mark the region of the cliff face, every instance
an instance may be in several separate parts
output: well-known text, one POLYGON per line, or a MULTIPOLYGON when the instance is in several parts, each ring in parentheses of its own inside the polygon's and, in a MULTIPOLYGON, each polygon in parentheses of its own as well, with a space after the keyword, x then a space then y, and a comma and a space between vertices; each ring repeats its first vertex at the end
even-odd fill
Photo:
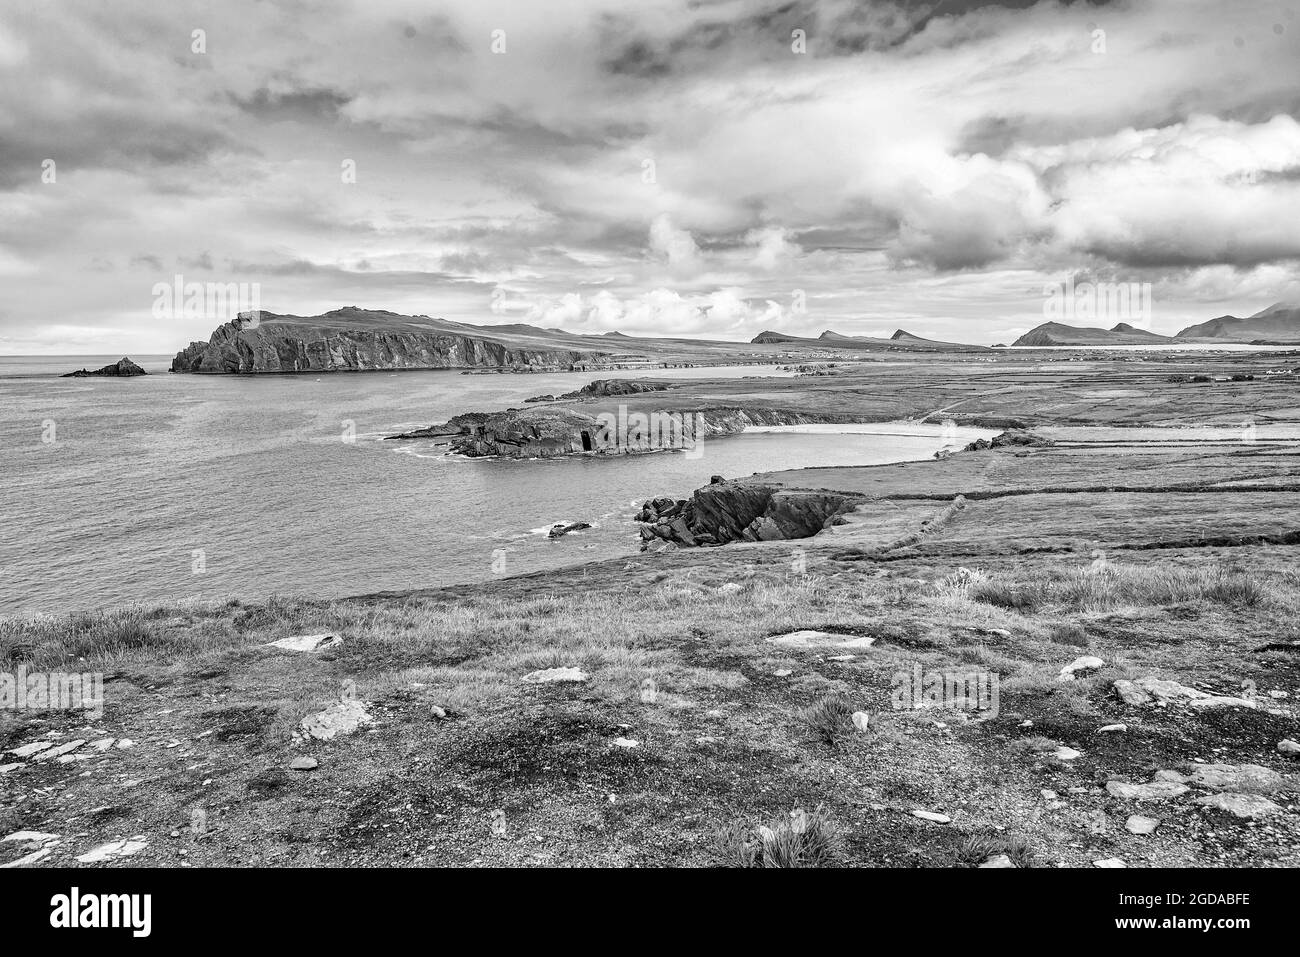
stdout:
POLYGON ((173 373, 260 373, 535 366, 564 368, 602 353, 552 347, 542 340, 533 345, 521 336, 470 335, 470 328, 426 317, 411 317, 379 311, 347 309, 307 318, 262 313, 257 321, 242 316, 217 328, 207 343, 195 342, 178 353, 170 366, 173 373))

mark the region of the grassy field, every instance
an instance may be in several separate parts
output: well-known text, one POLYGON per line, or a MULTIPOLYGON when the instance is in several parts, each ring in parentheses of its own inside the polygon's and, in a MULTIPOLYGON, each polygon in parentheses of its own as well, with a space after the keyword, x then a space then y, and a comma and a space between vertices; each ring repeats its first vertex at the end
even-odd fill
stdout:
POLYGON ((323 603, 283 598, 264 604, 121 609, 96 615, 3 622, 0 643, 5 668, 105 672, 104 717, 47 711, 5 715, 0 750, 42 741, 129 739, 70 762, 27 760, 4 774, 0 833, 28 830, 59 836, 40 863, 67 864, 94 845, 138 837, 147 844, 124 864, 262 864, 796 866, 974 866, 1001 853, 1020 866, 1082 866, 1116 856, 1131 866, 1300 864, 1300 825, 1290 791, 1271 796, 1284 811, 1252 822, 1181 799, 1139 804, 1108 795, 1106 781, 1147 782, 1160 770, 1189 771, 1200 761, 1295 769, 1276 744, 1296 736, 1297 650, 1258 650, 1295 640, 1297 607, 1293 547, 1240 548, 1229 558, 1171 554, 1140 563, 1042 558, 974 569, 926 562, 837 562, 818 546, 797 557, 790 542, 738 549, 690 551, 447 592, 323 603), (997 712, 896 706, 896 675, 922 671, 996 674, 1000 691, 997 712), (1259 708, 1133 707, 1116 698, 1112 682, 1144 675, 1261 699, 1259 708), (330 741, 301 740, 301 721, 343 699, 362 701, 374 722, 330 741), (867 648, 787 647, 766 639, 805 628, 874 640, 867 648), (283 652, 266 642, 321 631, 341 636, 342 644, 318 653, 283 652), (523 676, 558 666, 582 669, 585 682, 534 685, 523 676), (1057 681, 1060 669, 1082 655, 1096 655, 1105 665, 1072 682, 1057 681), (1131 813, 1159 818, 1155 834, 1135 836, 1124 827, 1131 813), (289 769, 301 755, 319 762, 314 770, 289 769), (946 816, 948 824, 917 817, 916 810, 946 816))

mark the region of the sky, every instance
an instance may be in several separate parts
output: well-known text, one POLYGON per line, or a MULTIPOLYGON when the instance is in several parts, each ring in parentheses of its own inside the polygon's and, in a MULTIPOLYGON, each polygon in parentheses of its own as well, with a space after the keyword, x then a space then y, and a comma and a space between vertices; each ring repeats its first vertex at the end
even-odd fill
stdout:
POLYGON ((758 333, 888 335, 899 327, 932 339, 1005 343, 1045 320, 1050 289, 1064 283, 1149 283, 1151 309, 1130 323, 1164 333, 1223 314, 1245 315, 1300 295, 1300 0, 1156 0, 1112 3, 949 0, 568 0, 191 2, 187 0, 4 0, 0 23, 0 354, 170 354, 229 318, 219 308, 169 309, 160 285, 248 283, 263 310, 307 316, 350 305, 484 324, 524 322, 578 332, 747 340, 758 333))

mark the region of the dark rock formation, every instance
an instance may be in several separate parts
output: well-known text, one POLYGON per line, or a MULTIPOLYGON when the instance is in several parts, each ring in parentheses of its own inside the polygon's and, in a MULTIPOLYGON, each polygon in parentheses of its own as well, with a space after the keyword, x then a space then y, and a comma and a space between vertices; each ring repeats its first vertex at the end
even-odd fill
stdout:
POLYGON ((657 539, 688 547, 725 544, 731 542, 793 539, 809 537, 829 526, 840 523, 840 516, 852 509, 860 499, 856 496, 826 491, 780 489, 767 486, 722 481, 697 489, 690 500, 655 499, 645 503, 638 519, 645 523, 640 531, 645 551, 657 539))
POLYGON ((588 522, 577 522, 566 525, 562 524, 557 524, 552 527, 547 536, 552 539, 559 538, 571 532, 587 529, 592 527, 588 522))
POLYGON ((207 343, 195 342, 177 354, 170 367, 173 373, 265 373, 408 369, 541 367, 568 370, 574 362, 589 360, 607 353, 558 347, 542 336, 526 337, 517 333, 493 331, 424 316, 405 316, 395 313, 349 307, 314 317, 283 316, 264 312, 243 314, 217 328, 207 343))
POLYGON ((555 399, 554 395, 547 394, 537 396, 528 398, 524 400, 526 404, 554 401, 555 399))
POLYGON ((990 440, 980 439, 965 446, 963 451, 980 451, 992 448, 1013 447, 1046 447, 1054 444, 1050 439, 1022 429, 1012 429, 995 436, 990 440))
POLYGON ((664 391, 670 387, 663 383, 621 379, 595 380, 573 392, 564 394, 561 398, 570 399, 594 397, 609 397, 664 391))
POLYGON ((60 377, 125 377, 147 375, 145 370, 128 358, 124 357, 117 362, 92 371, 84 369, 65 374, 60 377))
POLYGON ((392 439, 444 438, 453 452, 472 457, 499 456, 530 458, 582 453, 614 454, 697 449, 702 439, 737 434, 754 425, 782 425, 852 421, 851 416, 834 414, 818 415, 786 410, 749 409, 712 409, 701 412, 645 412, 645 427, 636 424, 633 413, 621 420, 612 413, 591 414, 575 410, 547 406, 493 413, 468 413, 439 424, 388 437, 392 439))

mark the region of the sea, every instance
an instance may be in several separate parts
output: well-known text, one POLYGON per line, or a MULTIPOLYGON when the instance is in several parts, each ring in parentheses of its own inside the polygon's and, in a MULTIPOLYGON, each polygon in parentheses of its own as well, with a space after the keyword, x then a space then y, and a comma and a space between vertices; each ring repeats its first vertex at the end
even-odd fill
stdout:
MULTIPOLYGON (((151 375, 125 379, 60 377, 64 372, 107 365, 119 356, 0 356, 0 615, 62 614, 110 606, 297 595, 325 598, 461 584, 639 553, 636 513, 644 500, 657 496, 687 497, 715 473, 736 479, 759 471, 919 460, 991 432, 966 428, 944 435, 939 425, 881 424, 844 431, 817 429, 758 431, 706 441, 700 452, 526 460, 470 458, 447 454, 428 441, 383 441, 387 435, 445 420, 458 413, 519 407, 528 396, 569 392, 598 377, 590 373, 464 375, 452 370, 236 376, 169 375, 169 356, 134 357, 151 375), (551 525, 582 521, 594 527, 550 540, 551 525)), ((773 366, 638 370, 636 377, 703 378, 788 375, 773 366)))

